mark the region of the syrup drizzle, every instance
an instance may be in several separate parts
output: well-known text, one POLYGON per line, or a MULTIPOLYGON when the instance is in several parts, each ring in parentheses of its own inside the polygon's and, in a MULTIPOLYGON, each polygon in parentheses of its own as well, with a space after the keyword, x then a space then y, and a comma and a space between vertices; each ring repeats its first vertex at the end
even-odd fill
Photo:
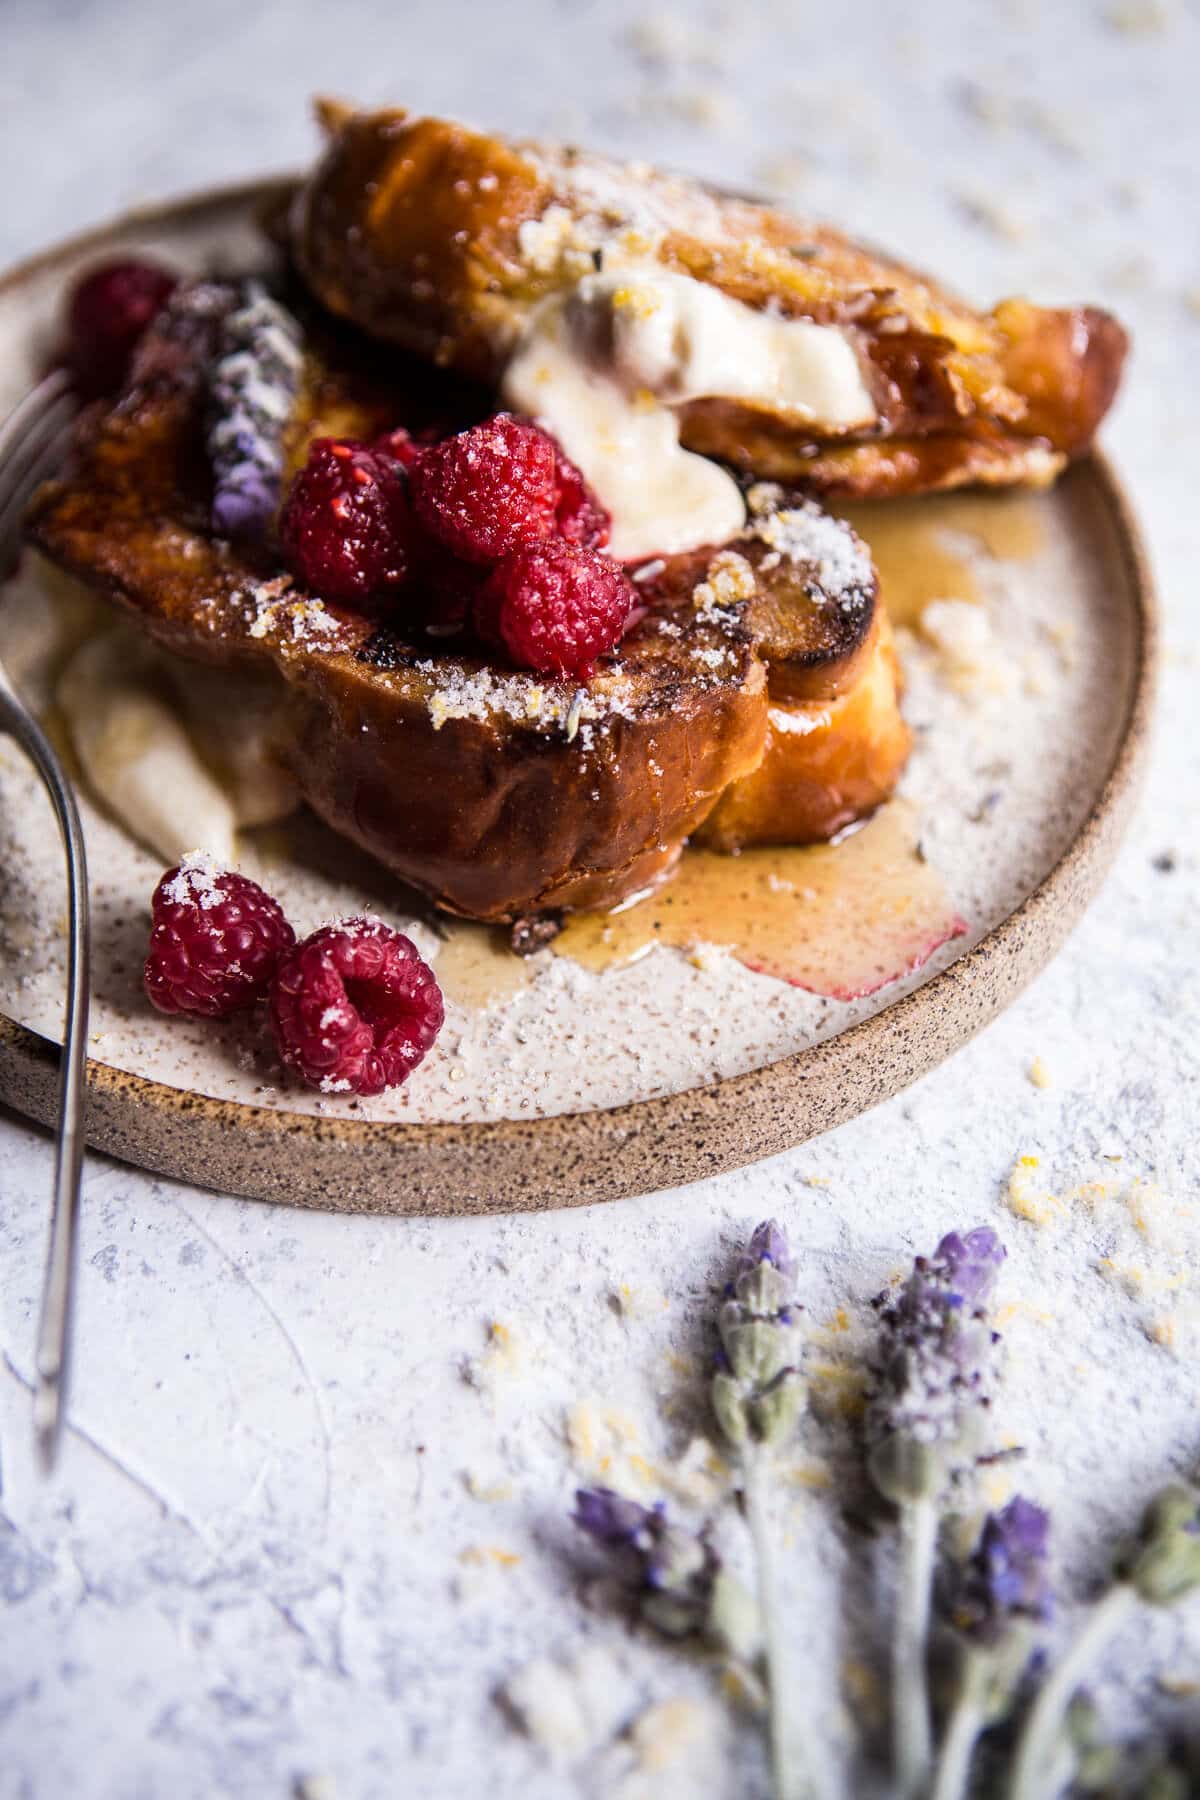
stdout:
POLYGON ((1038 553, 1046 539, 1042 501, 1029 495, 965 492, 880 502, 848 504, 831 508, 850 523, 868 545, 880 576, 881 591, 892 624, 916 627, 927 603, 945 599, 979 603, 983 597, 969 551, 965 555, 954 540, 968 539, 997 561, 1028 561, 1038 553))
POLYGON ((501 1004, 525 988, 532 978, 530 960, 515 954, 508 945, 506 929, 457 920, 446 924, 447 935, 433 962, 434 972, 445 996, 464 1007, 482 1010, 501 1004))
MULTIPOLYGON (((941 878, 920 853, 918 820, 907 802, 893 799, 863 825, 828 845, 752 849, 733 857, 688 848, 671 882, 617 913, 571 917, 551 950, 597 972, 632 964, 660 943, 699 957, 701 945, 722 946, 748 967, 819 994, 844 999, 865 995, 920 967, 937 948, 968 929, 951 904, 941 878)), ((984 597, 974 563, 980 552, 1000 562, 1028 561, 1038 554, 1047 536, 1041 500, 1027 495, 972 492, 836 507, 869 545, 892 623, 915 627, 927 603, 948 599, 980 603, 984 597)), ((437 974, 448 996, 467 1006, 498 1005, 529 983, 529 962, 512 954, 501 931, 458 923, 437 958, 437 974)))
POLYGON ((695 953, 700 945, 722 946, 750 968, 820 994, 846 1000, 868 994, 920 966, 943 943, 967 929, 949 901, 942 879, 920 852, 916 815, 905 801, 891 801, 862 826, 833 843, 803 847, 751 849, 733 857, 700 850, 687 851, 673 879, 644 900, 614 914, 574 916, 551 947, 594 971, 631 964, 660 943, 695 953))

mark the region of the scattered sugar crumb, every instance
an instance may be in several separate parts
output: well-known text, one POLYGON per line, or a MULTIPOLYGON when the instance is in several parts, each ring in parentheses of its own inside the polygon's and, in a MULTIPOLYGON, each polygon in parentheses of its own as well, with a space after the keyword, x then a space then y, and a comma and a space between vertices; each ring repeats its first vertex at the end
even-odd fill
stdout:
POLYGON ((940 598, 926 604, 919 617, 919 635, 937 652, 940 675, 957 692, 970 693, 979 687, 1002 691, 1007 681, 1007 675, 990 622, 984 609, 972 602, 940 598))
POLYGON ((1172 22, 1173 12, 1164 0, 1116 0, 1105 9, 1104 17, 1109 26, 1125 35, 1134 36, 1156 35, 1166 31, 1172 22))
POLYGON ((706 1711, 690 1699, 674 1698, 657 1703, 638 1716, 629 1730, 628 1737, 641 1767, 648 1771, 661 1771, 675 1765, 709 1738, 710 1726, 706 1711))
POLYGON ((506 1478, 492 1473, 487 1474, 475 1469, 469 1469, 464 1472, 463 1478, 465 1487, 472 1498, 485 1504, 496 1504, 512 1498, 515 1490, 512 1482, 506 1478))
POLYGON ((1039 1158, 1031 1154, 1018 1157, 1009 1175, 1005 1191, 1005 1201, 1010 1211, 1017 1217, 1040 1228, 1050 1223, 1061 1209, 1061 1203, 1045 1188, 1039 1173, 1039 1158))
POLYGON ((618 1729, 628 1715, 633 1699, 629 1677, 611 1653, 599 1646, 587 1646, 572 1659, 560 1662, 538 1657, 511 1676, 501 1690, 501 1697, 519 1726, 555 1764, 568 1763, 594 1751, 618 1729))
POLYGON ((1028 234, 1028 226, 1008 206, 991 195, 963 191, 957 195, 958 204, 966 216, 996 237, 1014 243, 1022 241, 1028 234))
POLYGON ((637 56, 648 65, 658 68, 691 63, 719 70, 729 58, 728 37, 719 29, 708 26, 685 13, 664 10, 645 16, 629 28, 627 40, 637 56))
POLYGON ((753 177, 755 185, 764 190, 787 196, 804 186, 811 176, 811 165, 808 157, 798 150, 762 157, 754 164, 753 177))
POLYGON ((668 1309, 667 1297, 658 1290, 635 1287, 628 1283, 621 1283, 612 1293, 612 1300, 620 1316, 630 1322, 642 1322, 668 1309))
POLYGON ((299 1777, 295 1782, 293 1792, 293 1800, 337 1800, 336 1788, 332 1777, 324 1774, 315 1774, 299 1777))
POLYGON ((526 1360, 522 1341, 509 1327, 496 1319, 488 1324, 486 1346, 479 1356, 468 1359, 464 1366, 464 1375, 468 1382, 482 1392, 494 1398, 498 1390, 522 1372, 526 1360))
POLYGON ((478 1567, 492 1566, 504 1569, 516 1567, 522 1560, 519 1554, 498 1545, 471 1545, 459 1552, 459 1560, 463 1565, 478 1567))

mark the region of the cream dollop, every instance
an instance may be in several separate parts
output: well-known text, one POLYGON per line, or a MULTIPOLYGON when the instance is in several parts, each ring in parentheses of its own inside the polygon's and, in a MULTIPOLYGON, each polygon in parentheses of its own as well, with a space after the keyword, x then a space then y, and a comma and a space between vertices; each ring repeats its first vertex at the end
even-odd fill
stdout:
POLYGON ((789 419, 837 431, 870 424, 877 415, 853 346, 840 328, 775 317, 738 302, 705 283, 655 267, 598 271, 542 303, 505 373, 501 390, 507 405, 536 419, 559 439, 614 517, 610 552, 622 561, 727 541, 745 525, 745 506, 736 481, 722 466, 681 446, 676 408, 693 399, 738 399, 789 419))
POLYGON ((285 818, 299 804, 296 786, 270 753, 275 703, 251 677, 176 664, 119 623, 87 639, 68 660, 55 693, 88 785, 129 833, 170 863, 198 845, 224 863, 234 860, 236 830, 285 818))

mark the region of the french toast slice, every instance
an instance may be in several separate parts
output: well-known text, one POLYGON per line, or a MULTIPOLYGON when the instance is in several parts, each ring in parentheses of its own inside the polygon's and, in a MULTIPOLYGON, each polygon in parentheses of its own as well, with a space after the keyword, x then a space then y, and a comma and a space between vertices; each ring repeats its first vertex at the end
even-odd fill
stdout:
POLYGON ((835 661, 826 668, 826 692, 799 703, 769 704, 763 757, 755 769, 730 784, 693 838, 709 849, 727 853, 759 845, 796 845, 826 840, 872 811, 893 792, 908 756, 912 737, 899 711, 900 669, 887 615, 880 609, 850 671, 844 676, 835 661))
MULTIPOLYGON (((434 637, 328 605, 293 582, 270 547, 238 547, 211 533, 211 484, 203 451, 205 372, 233 290, 201 282, 181 289, 143 342, 127 392, 82 418, 68 474, 40 491, 29 514, 28 537, 54 561, 131 612, 154 641, 188 660, 261 672, 277 691, 277 755, 317 814, 447 911, 503 922, 549 911, 608 908, 661 878, 716 805, 761 767, 771 713, 833 704, 850 720, 853 696, 872 684, 880 619, 876 571, 850 528, 780 490, 751 491, 751 522, 735 544, 662 559, 640 571, 644 608, 612 658, 585 685, 503 669, 434 637)), ((311 437, 332 430, 366 437, 423 407, 422 374, 398 354, 371 349, 369 377, 354 346, 332 340, 317 327, 307 332, 305 373, 290 438, 293 463, 311 437)), ((826 835, 844 820, 811 807, 782 825, 789 842, 826 835)), ((894 757, 881 760, 866 806, 883 797, 898 771, 894 757)), ((862 760, 849 733, 836 731, 824 754, 862 760)), ((728 845, 767 835, 762 823, 727 828, 728 845)))
POLYGON ((364 114, 326 102, 320 110, 328 139, 324 155, 295 199, 291 239, 297 267, 326 306, 373 335, 494 384, 545 304, 603 271, 648 271, 701 284, 763 319, 830 328, 851 349, 861 378, 858 413, 838 385, 832 400, 819 382, 808 404, 738 390, 688 393, 676 402, 683 445, 753 474, 839 497, 874 497, 984 483, 1048 483, 1070 457, 1085 451, 1116 392, 1127 344, 1121 324, 1097 308, 1043 309, 1012 299, 985 313, 966 306, 931 279, 832 230, 691 181, 551 144, 514 142, 396 109, 364 114))

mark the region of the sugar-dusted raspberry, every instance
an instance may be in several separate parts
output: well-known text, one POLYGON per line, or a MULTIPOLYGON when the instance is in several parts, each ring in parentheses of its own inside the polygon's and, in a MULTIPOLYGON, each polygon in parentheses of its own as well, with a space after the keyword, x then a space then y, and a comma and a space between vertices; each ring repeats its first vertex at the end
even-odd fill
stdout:
POLYGON ((437 979, 410 939, 375 919, 352 918, 320 928, 281 959, 270 987, 270 1007, 281 1059, 307 1082, 326 1091, 374 1095, 403 1082, 424 1057, 438 1035, 445 1014, 437 979))
POLYGON ((285 554, 294 573, 322 597, 361 608, 398 590, 405 578, 411 529, 402 474, 396 460, 355 441, 319 438, 310 445, 307 462, 293 480, 279 525, 285 554))
POLYGON ((415 514, 430 535, 466 561, 492 564, 522 542, 544 538, 555 531, 558 500, 554 442, 536 426, 503 413, 430 447, 410 470, 410 490, 415 514))
POLYGON ((556 512, 557 531, 564 539, 585 549, 602 549, 610 540, 611 518, 576 465, 570 461, 555 442, 558 498, 556 512))
POLYGON ((498 565, 476 603, 475 624, 485 640, 502 646, 517 666, 547 673, 584 675, 597 657, 614 647, 638 594, 618 564, 602 554, 554 538, 540 543, 524 545, 498 565))
POLYGON ((221 867, 211 856, 195 852, 161 877, 152 899, 152 932, 143 975, 149 1000, 162 1012, 221 1017, 246 1006, 264 994, 280 955, 295 942, 294 933, 277 902, 251 879, 221 867))
POLYGON ((67 305, 66 325, 69 359, 79 382, 91 394, 111 393, 121 386, 140 337, 177 285, 177 278, 162 265, 142 260, 111 261, 94 268, 73 287, 67 305))

